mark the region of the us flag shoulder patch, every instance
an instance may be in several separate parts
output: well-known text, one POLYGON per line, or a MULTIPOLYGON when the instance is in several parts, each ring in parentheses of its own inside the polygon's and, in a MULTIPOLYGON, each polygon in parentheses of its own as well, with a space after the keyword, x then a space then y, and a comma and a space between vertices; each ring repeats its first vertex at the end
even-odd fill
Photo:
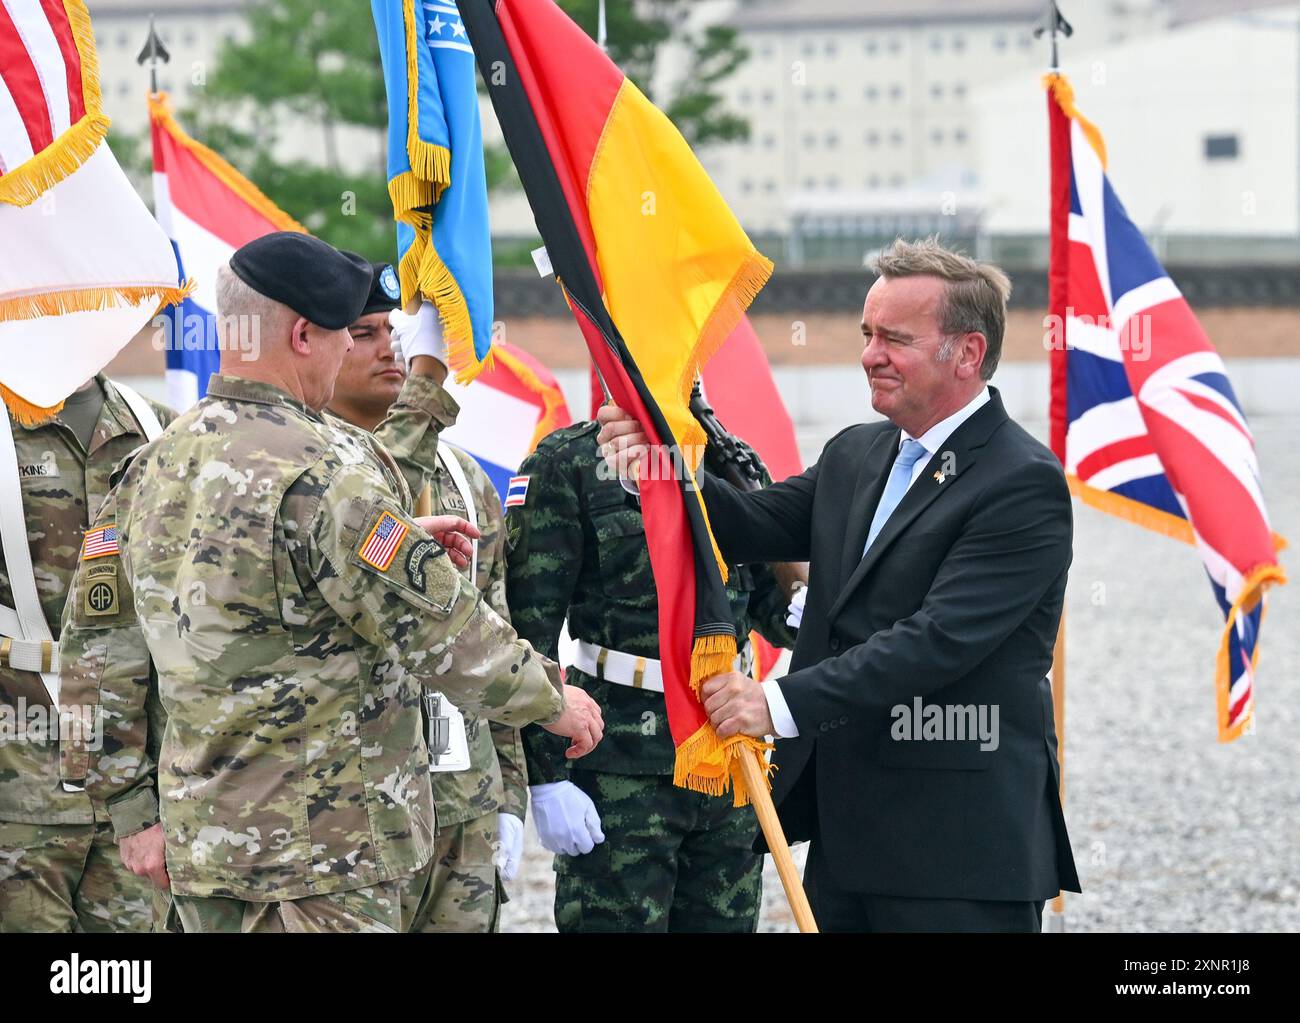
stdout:
POLYGON ((359 549, 358 554, 360 558, 380 571, 387 571, 392 562, 397 550, 408 533, 408 527, 399 519, 385 510, 359 549))
POLYGON ((529 484, 530 475, 510 477, 506 498, 504 504, 506 508, 524 505, 529 484))
POLYGON ((115 526, 107 526, 89 531, 85 534, 83 545, 82 560, 89 560, 100 557, 119 554, 118 533, 115 526))

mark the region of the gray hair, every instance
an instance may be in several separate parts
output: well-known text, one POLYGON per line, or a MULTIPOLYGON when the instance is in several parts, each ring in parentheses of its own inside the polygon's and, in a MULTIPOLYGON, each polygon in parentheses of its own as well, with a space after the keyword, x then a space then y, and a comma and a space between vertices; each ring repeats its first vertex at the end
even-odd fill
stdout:
POLYGON ((227 263, 218 268, 215 285, 217 306, 216 313, 219 329, 226 329, 226 325, 242 325, 235 329, 245 329, 249 322, 255 325, 259 336, 273 338, 292 324, 299 316, 291 308, 258 292, 236 275, 227 263))
POLYGON ((918 241, 897 240, 872 261, 872 268, 878 275, 888 278, 932 276, 942 279, 946 285, 938 313, 940 328, 947 336, 939 348, 938 357, 943 362, 952 357, 957 336, 978 331, 986 338, 987 348, 980 370, 981 378, 987 381, 993 376, 1000 358, 1011 286, 1009 278, 1000 268, 988 263, 982 263, 942 246, 934 236, 918 241))

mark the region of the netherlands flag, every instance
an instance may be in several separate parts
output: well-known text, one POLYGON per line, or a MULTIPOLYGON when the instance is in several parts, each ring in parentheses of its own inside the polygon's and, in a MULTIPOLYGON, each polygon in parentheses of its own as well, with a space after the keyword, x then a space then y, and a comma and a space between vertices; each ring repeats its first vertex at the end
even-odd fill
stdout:
POLYGON ((1270 529, 1252 435, 1222 363, 1187 303, 1128 216, 1107 177, 1102 136, 1075 108, 1072 88, 1061 75, 1048 76, 1052 180, 1051 304, 1052 356, 1051 441, 1075 493, 1088 504, 1197 546, 1225 622, 1216 672, 1219 741, 1232 741, 1245 730, 1253 714, 1255 668, 1267 586, 1286 581, 1275 552, 1284 544, 1270 529))
POLYGON ((514 345, 496 343, 492 348, 493 360, 469 385, 460 386, 449 377, 444 385, 461 406, 456 424, 441 434, 445 439, 473 456, 484 470, 507 506, 518 467, 541 439, 554 430, 569 425, 572 421, 564 396, 553 374, 539 361, 514 345))
POLYGON ((152 139, 155 216, 173 245, 180 280, 193 279, 196 285, 193 295, 163 311, 167 319, 166 375, 169 405, 183 412, 206 393, 208 377, 218 369, 220 358, 216 330, 215 282, 217 269, 243 244, 268 233, 284 230, 307 232, 218 154, 190 137, 171 116, 167 94, 161 93, 149 97, 152 139))

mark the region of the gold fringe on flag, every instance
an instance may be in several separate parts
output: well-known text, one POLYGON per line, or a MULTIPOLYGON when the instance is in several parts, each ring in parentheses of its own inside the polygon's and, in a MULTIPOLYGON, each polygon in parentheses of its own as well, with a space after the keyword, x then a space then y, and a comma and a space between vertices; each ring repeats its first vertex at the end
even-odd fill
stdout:
POLYGON ((432 202, 436 203, 450 183, 450 152, 448 148, 424 141, 419 136, 418 71, 417 58, 421 41, 417 38, 414 0, 403 0, 403 15, 406 32, 407 83, 408 99, 407 153, 412 172, 423 181, 429 183, 432 190, 432 202))
MULTIPOLYGON (((490 346, 483 361, 479 362, 475 353, 472 323, 466 300, 453 274, 439 256, 430 236, 424 246, 419 262, 417 284, 418 292, 433 302, 438 312, 447 351, 447 363, 458 384, 467 385, 484 369, 493 366, 493 352, 490 346)), ((403 299, 407 295, 403 287, 403 299)))
POLYGON ((1064 75, 1057 73, 1049 73, 1043 77, 1043 85, 1051 92, 1064 113, 1078 123, 1085 136, 1098 156, 1103 169, 1107 167, 1107 155, 1105 143, 1099 129, 1090 121, 1080 113, 1076 105, 1072 85, 1064 75))
POLYGON ((63 6, 67 16, 81 65, 81 86, 85 114, 48 146, 17 167, 0 177, 0 202, 20 207, 29 205, 48 189, 72 174, 91 156, 106 136, 110 120, 102 111, 98 61, 89 14, 82 0, 64 0, 63 6))
POLYGON ((561 426, 561 411, 565 405, 563 394, 542 382, 533 369, 511 352, 504 348, 493 348, 492 355, 513 372, 525 388, 541 397, 544 403, 543 413, 530 441, 528 452, 530 455, 542 438, 561 426))
MULTIPOLYGON (((1223 743, 1232 742, 1247 731, 1254 716, 1253 700, 1243 717, 1233 725, 1228 722, 1231 706, 1231 666, 1229 662, 1230 641, 1238 614, 1250 614, 1263 598, 1265 590, 1270 586, 1285 584, 1288 580, 1285 572, 1279 565, 1265 564, 1252 569, 1247 575, 1240 594, 1229 611, 1216 661, 1216 682, 1218 741, 1223 743)), ((1251 672, 1255 671, 1260 650, 1257 643, 1251 657, 1251 672)), ((1261 626, 1264 617, 1261 612, 1261 626)))
POLYGON ((219 154, 191 137, 172 116, 168 93, 150 94, 147 101, 150 118, 155 122, 180 145, 188 151, 208 170, 246 203, 280 230, 310 233, 307 229, 279 207, 245 176, 219 154))
POLYGON ((13 206, 22 207, 32 204, 46 191, 75 172, 95 151, 107 134, 110 118, 101 114, 86 114, 76 123, 63 132, 59 138, 13 170, 0 177, 0 201, 13 206))
MULTIPOLYGON (((695 733, 676 748, 673 784, 694 791, 716 796, 732 791, 734 805, 738 807, 751 803, 751 796, 743 780, 737 761, 743 746, 754 750, 765 767, 765 776, 770 777, 773 767, 766 762, 764 754, 773 747, 754 737, 738 735, 720 739, 710 722, 706 721, 695 733)), ((729 635, 696 637, 692 653, 691 687, 698 697, 703 681, 715 675, 732 669, 736 652, 736 638, 729 635)))

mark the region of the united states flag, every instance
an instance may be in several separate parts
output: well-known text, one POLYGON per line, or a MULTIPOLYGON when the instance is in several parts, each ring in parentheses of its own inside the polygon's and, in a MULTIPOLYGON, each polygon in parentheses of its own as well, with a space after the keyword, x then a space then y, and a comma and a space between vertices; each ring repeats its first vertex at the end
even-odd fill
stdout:
POLYGON ((83 561, 109 555, 119 554, 118 533, 115 527, 110 526, 91 530, 85 534, 83 546, 83 561))
POLYGON ((384 512, 364 543, 359 553, 362 559, 382 571, 387 571, 397 550, 408 531, 407 526, 388 512, 384 512))
POLYGON ((1078 113, 1066 78, 1048 77, 1052 178, 1051 314, 1048 331, 1052 350, 1052 447, 1064 465, 1073 491, 1088 504, 1193 544, 1198 548, 1225 621, 1216 672, 1219 739, 1228 742, 1244 732, 1253 712, 1255 668, 1266 586, 1286 581, 1275 554, 1284 542, 1270 531, 1252 435, 1221 360, 1188 305, 1126 213, 1106 175, 1104 145, 1098 130, 1078 113))

